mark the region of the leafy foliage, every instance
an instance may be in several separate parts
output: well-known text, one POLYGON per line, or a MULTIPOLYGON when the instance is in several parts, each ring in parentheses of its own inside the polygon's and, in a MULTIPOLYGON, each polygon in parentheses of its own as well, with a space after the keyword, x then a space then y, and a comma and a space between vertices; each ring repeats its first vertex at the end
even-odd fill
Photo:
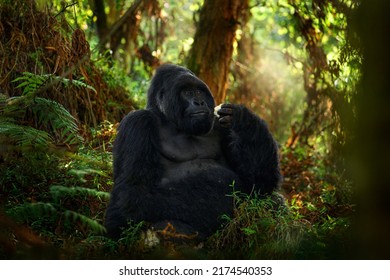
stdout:
POLYGON ((95 92, 97 91, 91 86, 79 80, 72 79, 72 80, 52 74, 48 74, 38 75, 33 73, 27 72, 22 72, 23 75, 12 81, 20 84, 15 88, 23 88, 22 95, 36 95, 39 89, 48 84, 58 83, 62 83, 66 86, 72 84, 78 87, 90 89, 95 92))
POLYGON ((215 236, 210 239, 209 245, 218 258, 233 258, 256 259, 262 258, 271 259, 285 259, 294 258, 295 253, 299 247, 306 225, 294 218, 294 214, 284 207, 276 208, 275 203, 278 199, 277 193, 273 198, 261 199, 255 195, 251 197, 235 192, 234 197, 237 205, 233 218, 226 218, 228 223, 215 236))
POLYGON ((38 148, 46 148, 50 145, 51 141, 51 137, 47 132, 33 128, 33 127, 16 124, 11 122, 4 121, 0 123, 0 128, 1 142, 9 144, 10 143, 14 143, 19 146, 23 147, 38 148))
MULTIPOLYGON (((17 88, 23 88, 23 95, 9 98, 2 96, 2 105, 0 109, 0 132, 3 136, 0 140, 8 144, 13 143, 23 148, 39 148, 44 149, 58 144, 71 145, 78 145, 82 140, 78 133, 78 127, 76 119, 60 104, 56 101, 36 96, 41 88, 52 79, 52 75, 37 75, 30 73, 24 73, 24 75, 14 80, 19 83, 17 88)), ((79 81, 71 81, 79 86, 89 86, 79 81)), ((69 81, 61 78, 53 78, 69 84, 69 81)))
MULTIPOLYGON (((7 211, 7 214, 19 220, 29 224, 35 229, 42 232, 42 234, 50 236, 60 229, 62 233, 56 233, 61 236, 72 235, 79 238, 92 235, 104 235, 105 229, 101 224, 105 204, 109 198, 109 192, 97 189, 101 184, 93 184, 94 188, 87 187, 97 179, 101 177, 106 179, 108 175, 103 171, 96 172, 93 167, 97 165, 102 166, 100 162, 88 155, 82 154, 82 152, 77 156, 71 157, 71 161, 63 159, 55 168, 57 168, 56 172, 51 180, 58 182, 49 186, 49 182, 41 186, 42 193, 35 193, 34 188, 30 194, 31 187, 26 183, 15 186, 20 193, 25 193, 26 196, 31 197, 34 202, 27 202, 10 207, 7 211)), ((110 183, 109 179, 105 185, 110 183)), ((112 167, 109 165, 104 168, 112 167)))
POLYGON ((11 216, 19 220, 25 222, 35 222, 39 221, 41 222, 46 219, 52 223, 55 223, 55 221, 61 221, 66 227, 73 228, 75 224, 82 228, 86 227, 91 233, 104 234, 105 228, 99 223, 95 220, 88 217, 77 212, 70 210, 59 211, 52 203, 46 203, 39 202, 35 203, 28 203, 17 206, 8 210, 7 213, 11 216))
MULTIPOLYGON (((1 209, 33 230, 48 243, 66 252, 68 258, 287 258, 312 259, 349 258, 352 219, 355 209, 353 197, 354 185, 346 175, 345 165, 335 165, 344 158, 342 148, 355 137, 353 129, 356 115, 356 89, 361 76, 362 57, 357 38, 350 26, 359 0, 315 1, 276 0, 272 1, 252 1, 247 22, 241 22, 237 34, 228 90, 228 100, 245 104, 267 121, 280 143, 284 182, 282 188, 285 194, 288 211, 274 210, 271 201, 234 193, 237 204, 234 217, 226 218, 226 225, 201 247, 172 246, 151 248, 145 244, 145 224, 130 224, 122 238, 116 242, 105 238, 102 223, 112 181, 112 145, 118 120, 131 109, 145 106, 145 94, 153 67, 162 62, 184 63, 191 47, 199 10, 203 1, 145 1, 132 21, 126 21, 127 28, 118 28, 110 43, 118 47, 113 51, 106 49, 97 33, 93 1, 77 1, 69 6, 63 1, 52 1, 52 6, 36 8, 32 1, 3 1, 0 5, 0 47, 4 54, 0 70, 0 173, 1 209), (123 30, 134 30, 128 34, 123 30), (129 97, 138 103, 133 104, 129 97)), ((115 1, 115 5, 106 5, 108 27, 113 27, 135 2, 115 1)))

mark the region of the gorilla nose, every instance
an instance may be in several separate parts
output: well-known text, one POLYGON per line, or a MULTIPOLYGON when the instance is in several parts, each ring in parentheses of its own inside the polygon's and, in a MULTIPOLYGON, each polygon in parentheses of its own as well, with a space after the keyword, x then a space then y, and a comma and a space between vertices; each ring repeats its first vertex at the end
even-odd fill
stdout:
POLYGON ((204 106, 205 104, 206 103, 202 100, 194 100, 193 103, 193 105, 198 106, 204 106))

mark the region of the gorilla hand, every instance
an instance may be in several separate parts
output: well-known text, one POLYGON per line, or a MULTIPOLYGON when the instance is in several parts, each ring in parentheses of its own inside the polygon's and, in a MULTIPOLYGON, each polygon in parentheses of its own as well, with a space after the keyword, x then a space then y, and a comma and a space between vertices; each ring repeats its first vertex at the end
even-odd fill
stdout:
POLYGON ((237 105, 231 104, 222 104, 216 107, 218 119, 221 126, 225 128, 231 128, 232 126, 233 121, 236 116, 238 110, 237 105))

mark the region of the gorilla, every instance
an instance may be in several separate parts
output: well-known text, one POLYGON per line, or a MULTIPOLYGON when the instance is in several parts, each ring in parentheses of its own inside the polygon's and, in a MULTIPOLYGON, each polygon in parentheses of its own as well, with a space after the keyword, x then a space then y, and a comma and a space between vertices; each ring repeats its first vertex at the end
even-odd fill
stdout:
POLYGON ((256 193, 261 196, 270 195, 279 188, 281 177, 279 165, 278 147, 265 122, 242 105, 224 104, 214 113, 215 103, 212 95, 207 85, 186 68, 177 65, 165 64, 158 68, 148 88, 146 109, 131 112, 120 123, 113 150, 114 162, 114 186, 106 213, 105 224, 108 236, 115 239, 119 238, 123 229, 128 226, 129 221, 138 222, 145 221, 155 229, 162 229, 169 224, 179 232, 185 234, 197 234, 198 238, 203 239, 215 232, 221 225, 221 215, 233 215, 234 204, 232 193, 237 191, 248 194, 256 193))

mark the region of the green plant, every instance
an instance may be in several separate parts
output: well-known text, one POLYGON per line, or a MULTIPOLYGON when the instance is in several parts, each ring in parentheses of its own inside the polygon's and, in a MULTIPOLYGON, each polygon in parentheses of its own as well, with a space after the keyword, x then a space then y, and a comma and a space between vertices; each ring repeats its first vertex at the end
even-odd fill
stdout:
POLYGON ((130 221, 127 228, 123 231, 120 240, 119 238, 119 243, 120 243, 127 246, 133 246, 140 242, 142 235, 142 231, 144 227, 144 222, 142 222, 135 224, 131 222, 130 221))
POLYGON ((26 71, 22 76, 12 81, 18 83, 17 88, 23 88, 22 95, 8 98, 4 95, 0 95, 0 143, 12 149, 33 149, 38 148, 43 149, 52 148, 56 145, 78 145, 82 140, 78 132, 78 127, 76 119, 58 102, 37 96, 42 88, 47 84, 55 82, 61 82, 65 84, 71 83, 79 87, 84 87, 95 90, 81 81, 67 79, 52 75, 37 75, 26 71))
POLYGON ((76 201, 79 200, 86 200, 91 198, 95 198, 99 200, 105 200, 109 198, 109 194, 104 192, 99 191, 92 189, 78 187, 52 186, 50 188, 50 193, 52 197, 51 202, 42 202, 24 203, 8 209, 7 213, 11 216, 21 221, 29 223, 35 223, 38 221, 42 221, 37 224, 41 225, 44 220, 56 228, 63 227, 65 231, 71 229, 73 232, 75 228, 84 229, 89 229, 85 232, 88 236, 89 233, 100 234, 105 234, 105 228, 96 220, 74 210, 66 209, 65 205, 66 205, 65 201, 72 199, 76 201))
POLYGON ((207 243, 210 248, 210 252, 215 252, 213 257, 236 258, 247 258, 251 259, 262 258, 272 259, 277 258, 290 258, 294 256, 294 252, 299 246, 303 234, 304 224, 297 220, 291 210, 287 209, 287 206, 278 206, 281 198, 276 194, 268 198, 262 198, 256 195, 249 196, 238 192, 234 192, 233 196, 236 202, 236 209, 233 217, 229 218, 225 226, 212 237, 207 243))
POLYGON ((105 229, 101 224, 106 203, 109 198, 108 192, 111 187, 111 153, 107 151, 95 150, 82 146, 76 153, 56 154, 47 153, 44 149, 35 156, 31 151, 26 152, 23 157, 11 157, 0 171, 0 183, 7 198, 6 210, 7 214, 29 225, 35 230, 48 238, 75 238, 79 240, 88 236, 104 234, 105 229))
POLYGON ((41 89, 46 86, 48 88, 54 84, 61 83, 67 86, 71 84, 77 87, 82 88, 86 88, 96 92, 95 88, 87 84, 81 80, 70 79, 52 74, 42 74, 40 75, 28 72, 23 72, 21 76, 13 80, 13 82, 17 82, 20 84, 15 88, 23 88, 23 95, 37 95, 41 89))

